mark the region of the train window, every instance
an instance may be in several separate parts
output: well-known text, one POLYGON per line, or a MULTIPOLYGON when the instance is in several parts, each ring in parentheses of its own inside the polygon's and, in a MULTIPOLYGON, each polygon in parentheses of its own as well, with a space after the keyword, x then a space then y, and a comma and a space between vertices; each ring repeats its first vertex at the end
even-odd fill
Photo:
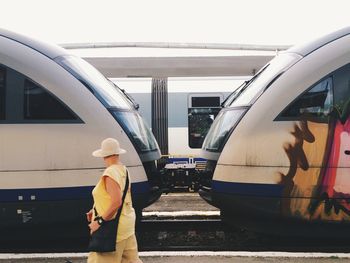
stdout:
POLYGON ((190 108, 188 111, 188 123, 189 143, 190 148, 201 148, 205 138, 215 118, 221 109, 222 108, 190 108))
POLYGON ((293 55, 288 53, 287 53, 277 55, 274 59, 270 61, 268 65, 263 68, 249 81, 248 81, 246 85, 242 86, 238 93, 232 100, 230 107, 235 107, 246 106, 252 104, 267 87, 270 83, 280 76, 283 71, 294 63, 298 58, 293 55))
POLYGON ((56 57, 55 61, 61 65, 86 86, 90 89, 95 96, 104 103, 106 107, 125 109, 133 109, 134 106, 125 94, 116 86, 103 75, 94 67, 84 60, 73 56, 56 57))
POLYGON ((152 133, 145 122, 137 112, 121 111, 116 110, 112 111, 113 115, 117 118, 118 122, 122 125, 124 129, 135 144, 140 153, 146 152, 153 151, 157 150, 158 145, 152 133))
POLYGON ((345 66, 344 66, 333 73, 334 97, 334 108, 338 116, 344 123, 350 114, 350 64, 349 64, 345 66))
POLYGON ((25 78, 24 85, 24 119, 27 120, 73 120, 77 119, 75 115, 60 101, 47 91, 38 85, 31 81, 25 78))
POLYGON ((316 118, 320 120, 327 120, 328 117, 332 109, 333 101, 333 86, 332 77, 327 77, 327 78, 319 82, 310 89, 296 100, 284 110, 279 118, 291 120, 298 119, 306 117, 316 118))
POLYGON ((195 94, 189 96, 188 121, 188 126, 189 148, 201 148, 206 135, 208 133, 209 129, 215 118, 221 109, 221 102, 223 98, 222 94, 195 94))
POLYGON ((0 67, 0 120, 4 120, 5 118, 5 81, 6 69, 2 67, 0 67))

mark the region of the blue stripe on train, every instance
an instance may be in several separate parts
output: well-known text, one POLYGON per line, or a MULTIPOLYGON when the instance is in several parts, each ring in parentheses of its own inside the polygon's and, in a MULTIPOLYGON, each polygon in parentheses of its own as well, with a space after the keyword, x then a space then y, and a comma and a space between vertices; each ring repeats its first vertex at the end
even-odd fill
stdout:
POLYGON ((150 186, 148 182, 149 181, 143 181, 145 182, 132 183, 132 194, 145 194, 149 192, 150 190, 150 186))
MULTIPOLYGON (((32 201, 35 196, 35 201, 57 201, 64 200, 81 199, 92 198, 92 190, 94 186, 82 186, 80 187, 71 187, 49 188, 23 189, 0 189, 0 202, 32 201)), ((149 184, 146 180, 145 182, 132 183, 132 193, 136 195, 141 194, 145 194, 149 192, 150 188, 149 184)))
POLYGON ((222 193, 238 195, 262 196, 267 197, 282 197, 283 185, 273 184, 268 184, 246 183, 242 183, 228 182, 218 181, 212 180, 212 191, 218 193, 222 193))

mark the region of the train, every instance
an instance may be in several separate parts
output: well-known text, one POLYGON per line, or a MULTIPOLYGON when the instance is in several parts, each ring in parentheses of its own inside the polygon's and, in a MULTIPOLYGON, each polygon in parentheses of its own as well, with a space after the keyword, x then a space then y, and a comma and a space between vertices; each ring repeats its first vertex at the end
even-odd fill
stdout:
MULTIPOLYGON (((123 163, 128 167, 131 178, 134 206, 139 215, 142 209, 156 201, 162 193, 162 179, 157 167, 157 161, 160 157, 160 151, 156 139, 138 111, 134 101, 91 65, 79 57, 72 55, 63 48, 3 29, 0 32, 0 208, 0 230, 17 229, 30 229, 39 228, 36 235, 49 229, 54 229, 61 225, 78 224, 87 233, 85 213, 92 208, 91 192, 103 170, 103 162, 91 155, 92 151, 100 146, 101 141, 108 137, 116 138, 127 152, 122 158, 123 163)), ((1 234, 1 238, 9 238, 9 235, 1 234)))
POLYGON ((201 175, 206 163, 206 159, 200 157, 199 154, 205 137, 209 129, 215 118, 221 109, 221 106, 232 91, 238 87, 242 81, 246 80, 249 77, 243 76, 207 76, 183 77, 171 77, 163 78, 161 85, 163 85, 165 95, 163 98, 159 95, 155 96, 151 93, 155 85, 161 86, 152 78, 131 78, 111 78, 110 80, 128 93, 137 102, 139 111, 145 119, 149 126, 156 127, 160 127, 159 122, 163 122, 165 127, 157 129, 158 137, 164 163, 162 171, 163 173, 163 180, 169 191, 197 191, 199 187, 199 182, 201 175), (164 115, 159 116, 153 113, 158 110, 164 115), (162 105, 162 109, 159 109, 159 105, 162 105), (158 104, 158 108, 154 107, 158 104))
POLYGON ((264 46, 258 47, 254 51, 250 45, 247 50, 241 45, 237 51, 237 45, 233 45, 170 43, 126 43, 100 43, 62 44, 62 46, 69 49, 77 55, 81 56, 96 67, 118 86, 132 96, 138 104, 138 109, 151 128, 160 147, 162 157, 158 164, 162 172, 167 191, 196 191, 206 160, 198 155, 205 136, 213 120, 220 110, 222 104, 231 92, 252 75, 275 55, 277 50, 284 49, 284 46, 268 47, 264 46))
POLYGON ((279 54, 269 62, 248 81, 232 93, 212 125, 204 141, 201 156, 208 160, 205 170, 209 179, 199 191, 202 198, 220 209, 223 219, 231 225, 242 227, 265 233, 318 237, 348 237, 350 228, 350 136, 350 26, 329 34, 307 43, 295 46, 279 54))

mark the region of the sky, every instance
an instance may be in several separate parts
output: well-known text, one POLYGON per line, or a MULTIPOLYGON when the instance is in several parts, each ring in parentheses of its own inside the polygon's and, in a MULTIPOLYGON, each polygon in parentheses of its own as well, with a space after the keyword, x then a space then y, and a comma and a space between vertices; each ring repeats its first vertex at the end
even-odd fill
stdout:
POLYGON ((59 44, 66 43, 117 42, 159 42, 204 43, 262 44, 291 45, 301 43, 325 34, 350 25, 350 1, 345 0, 200 0, 82 0, 0 0, 1 8, 0 27, 59 44))

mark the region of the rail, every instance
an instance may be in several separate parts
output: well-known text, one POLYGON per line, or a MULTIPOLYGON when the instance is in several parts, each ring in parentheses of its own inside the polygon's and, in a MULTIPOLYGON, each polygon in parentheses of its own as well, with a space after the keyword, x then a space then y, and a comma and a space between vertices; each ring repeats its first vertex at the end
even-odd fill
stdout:
MULTIPOLYGON (((189 220, 167 219, 169 220, 146 220, 142 221, 137 233, 138 233, 139 251, 275 251, 298 252, 344 252, 349 253, 350 249, 348 245, 349 240, 333 239, 307 238, 272 236, 262 235, 241 229, 229 227, 217 219, 189 220)), ((27 243, 19 241, 13 242, 0 243, 0 253, 34 253, 77 252, 88 252, 86 251, 88 237, 85 238, 45 240, 27 243)))

